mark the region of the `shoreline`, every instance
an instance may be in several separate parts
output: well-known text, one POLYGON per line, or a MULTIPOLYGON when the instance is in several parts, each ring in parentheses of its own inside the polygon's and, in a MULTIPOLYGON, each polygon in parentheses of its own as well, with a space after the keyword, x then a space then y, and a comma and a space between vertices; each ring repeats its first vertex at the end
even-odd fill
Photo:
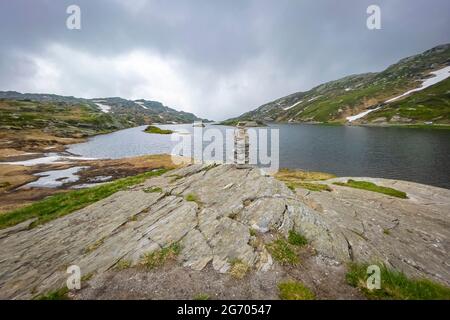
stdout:
MULTIPOLYGON (((289 125, 307 125, 330 126, 334 126, 341 127, 345 126, 350 127, 354 126, 363 127, 386 128, 418 129, 443 130, 450 130, 450 124, 424 124, 416 123, 412 124, 394 123, 393 124, 387 123, 378 124, 374 123, 361 123, 339 122, 316 122, 312 121, 306 122, 288 122, 283 121, 279 122, 266 122, 262 125, 257 127, 266 127, 272 125, 278 125, 282 124, 289 125)), ((236 127, 236 125, 226 124, 220 122, 212 125, 219 125, 223 126, 236 127)))

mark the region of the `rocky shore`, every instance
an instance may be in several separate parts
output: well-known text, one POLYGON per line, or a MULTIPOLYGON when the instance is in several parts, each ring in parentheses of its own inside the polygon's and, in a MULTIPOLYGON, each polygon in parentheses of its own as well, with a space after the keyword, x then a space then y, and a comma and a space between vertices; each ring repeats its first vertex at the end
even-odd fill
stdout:
POLYGON ((276 298, 276 284, 283 279, 301 280, 311 288, 318 298, 337 298, 348 299, 363 298, 359 291, 345 283, 345 272, 348 263, 382 263, 413 278, 426 278, 445 285, 450 285, 449 259, 450 211, 450 190, 401 181, 375 179, 378 185, 392 186, 408 194, 408 199, 401 199, 382 194, 332 184, 348 178, 331 179, 317 182, 329 186, 330 191, 314 192, 301 188, 289 189, 285 183, 264 174, 257 168, 239 169, 232 165, 190 165, 150 179, 125 191, 120 191, 87 207, 29 230, 30 221, 0 231, 0 297, 4 299, 32 298, 64 287, 67 279, 66 268, 70 265, 79 265, 83 276, 82 289, 71 294, 75 299, 98 298, 179 298, 192 299, 195 294, 207 292, 213 298, 276 298), (291 231, 300 234, 308 240, 308 244, 295 252, 299 263, 291 265, 279 261, 270 248, 275 241, 288 237, 291 231), (145 258, 175 245, 179 248, 171 263, 155 269, 145 268, 145 258), (237 262, 246 269, 246 275, 239 280, 232 276, 237 262))

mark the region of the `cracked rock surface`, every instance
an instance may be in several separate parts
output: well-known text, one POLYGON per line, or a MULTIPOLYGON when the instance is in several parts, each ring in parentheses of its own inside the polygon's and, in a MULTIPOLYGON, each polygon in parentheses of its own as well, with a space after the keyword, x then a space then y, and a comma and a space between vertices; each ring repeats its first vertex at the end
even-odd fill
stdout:
MULTIPOLYGON (((252 245, 251 228, 257 232, 286 235, 293 229, 303 234, 320 255, 342 262, 350 261, 369 262, 374 260, 385 263, 414 276, 427 277, 448 285, 450 277, 448 256, 449 246, 449 208, 450 191, 401 181, 394 187, 408 193, 410 199, 402 200, 362 190, 333 186, 333 192, 311 192, 301 189, 292 192, 284 183, 263 174, 256 168, 237 169, 234 165, 191 165, 148 180, 142 184, 120 192, 80 210, 30 230, 26 228, 27 223, 4 230, 0 233, 0 298, 28 298, 63 287, 68 276, 65 269, 71 265, 79 265, 83 275, 104 273, 112 268, 122 259, 130 260, 133 266, 139 264, 142 255, 179 242, 182 248, 178 259, 183 266, 195 270, 202 270, 209 264, 217 274, 229 271, 231 261, 238 259, 248 264, 257 272, 270 272, 274 262, 263 245, 252 245)), ((383 179, 382 184, 394 183, 383 179)))
POLYGON ((412 277, 427 278, 450 286, 450 190, 410 182, 378 178, 354 178, 342 177, 324 181, 334 190, 330 192, 313 192, 303 189, 296 190, 300 200, 310 207, 314 208, 323 216, 334 222, 332 224, 338 227, 348 242, 353 260, 359 262, 381 262, 390 267, 401 271, 412 277), (345 182, 349 179, 371 182, 381 186, 393 188, 407 193, 408 199, 397 198, 374 192, 331 184, 335 182, 345 182))

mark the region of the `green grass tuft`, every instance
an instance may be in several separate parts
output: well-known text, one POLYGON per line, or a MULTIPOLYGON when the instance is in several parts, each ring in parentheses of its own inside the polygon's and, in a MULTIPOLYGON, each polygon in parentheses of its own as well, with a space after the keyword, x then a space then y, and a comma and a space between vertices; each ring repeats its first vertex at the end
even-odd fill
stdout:
POLYGON ((36 300, 69 300, 68 294, 69 290, 68 291, 67 287, 63 287, 63 288, 53 291, 47 293, 42 295, 38 295, 38 296, 32 299, 36 300))
POLYGON ((303 246, 307 244, 308 242, 306 238, 302 235, 301 234, 294 231, 295 230, 290 230, 289 233, 288 238, 288 242, 293 245, 298 246, 303 246))
POLYGON ((118 270, 124 270, 130 268, 132 263, 130 260, 122 259, 120 261, 119 260, 115 266, 115 269, 118 270))
POLYGON ((379 186, 374 183, 365 181, 357 181, 350 179, 346 183, 340 182, 335 182, 334 185, 345 186, 375 192, 381 193, 387 195, 404 199, 408 199, 407 194, 404 192, 391 188, 387 187, 379 186))
POLYGON ((295 281, 289 281, 283 282, 278 284, 279 294, 280 299, 285 300, 315 300, 315 295, 311 291, 311 290, 305 287, 302 283, 295 281))
POLYGON ((297 265, 299 262, 299 258, 296 252, 286 240, 282 239, 279 239, 265 246, 274 259, 279 262, 283 265, 297 265))
POLYGON ((144 254, 141 260, 141 264, 149 269, 153 269, 161 266, 167 261, 176 257, 181 251, 181 245, 178 243, 174 243, 169 246, 152 252, 144 254))
POLYGON ((44 223, 63 216, 80 209, 107 197, 117 192, 125 189, 129 187, 143 182, 147 179, 154 176, 158 176, 168 171, 167 169, 159 169, 161 170, 147 172, 134 176, 124 178, 105 184, 96 187, 71 191, 57 194, 44 199, 28 206, 0 215, 0 229, 12 226, 32 218, 38 218, 31 227, 44 223))
POLYGON ((337 177, 333 174, 321 172, 306 171, 286 168, 282 168, 275 174, 275 178, 282 181, 287 182, 298 182, 311 181, 326 180, 337 177))
POLYGON ((231 262, 231 267, 229 271, 229 274, 233 277, 237 279, 242 279, 247 273, 250 269, 250 266, 246 263, 239 259, 233 259, 231 262))
POLYGON ((188 201, 199 203, 199 199, 198 198, 195 194, 191 193, 190 193, 185 196, 185 200, 188 201))
POLYGON ((207 294, 199 293, 201 294, 197 294, 193 299, 194 300, 210 300, 210 296, 207 294))
POLYGON ((288 188, 292 189, 290 190, 296 190, 294 189, 298 187, 303 188, 312 191, 327 191, 331 192, 332 190, 328 185, 324 184, 317 183, 301 182, 290 182, 292 183, 288 183, 288 188))
POLYGON ((146 193, 162 193, 162 191, 163 191, 161 187, 149 187, 151 188, 147 188, 143 190, 146 193))
POLYGON ((367 270, 368 265, 351 264, 346 275, 346 281, 351 285, 358 288, 370 299, 414 300, 450 300, 450 288, 444 286, 426 279, 408 279, 403 273, 389 269, 384 266, 380 266, 381 289, 368 290, 366 283, 368 277, 367 270))

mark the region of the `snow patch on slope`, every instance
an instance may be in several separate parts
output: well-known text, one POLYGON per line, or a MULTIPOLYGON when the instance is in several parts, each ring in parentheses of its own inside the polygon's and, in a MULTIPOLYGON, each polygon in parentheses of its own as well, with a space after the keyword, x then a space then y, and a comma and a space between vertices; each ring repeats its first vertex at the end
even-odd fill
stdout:
POLYGON ((411 93, 423 90, 435 84, 444 80, 450 76, 450 66, 438 70, 430 73, 434 75, 435 76, 424 80, 423 81, 422 85, 418 88, 413 89, 406 92, 401 95, 398 96, 385 101, 385 103, 389 103, 399 99, 411 93))
POLYGON ((143 104, 145 103, 140 101, 136 101, 134 102, 142 107, 142 108, 147 109, 149 109, 143 104))
POLYGON ((285 110, 285 111, 290 109, 296 106, 302 102, 302 100, 299 101, 292 105, 288 107, 282 109, 284 110, 285 110))
POLYGON ((95 103, 100 109, 101 111, 105 113, 109 113, 111 109, 111 106, 110 106, 103 104, 99 103, 95 103))
POLYGON ((322 95, 318 95, 320 96, 312 97, 312 98, 307 101, 310 102, 311 102, 321 97, 322 97, 322 95))
MULTIPOLYGON (((444 80, 450 76, 450 66, 446 67, 430 73, 435 76, 430 78, 423 80, 422 85, 418 88, 413 89, 406 92, 398 96, 385 101, 385 103, 389 103, 399 99, 414 92, 420 91, 425 89, 444 80)), ((367 110, 363 112, 353 116, 346 117, 347 121, 351 122, 361 118, 372 112, 377 110, 382 107, 378 107, 376 108, 367 110)))
POLYGON ((367 110, 363 112, 353 116, 346 117, 347 121, 351 122, 361 118, 372 112, 377 110, 381 108, 382 107, 378 107, 376 108, 367 110))

